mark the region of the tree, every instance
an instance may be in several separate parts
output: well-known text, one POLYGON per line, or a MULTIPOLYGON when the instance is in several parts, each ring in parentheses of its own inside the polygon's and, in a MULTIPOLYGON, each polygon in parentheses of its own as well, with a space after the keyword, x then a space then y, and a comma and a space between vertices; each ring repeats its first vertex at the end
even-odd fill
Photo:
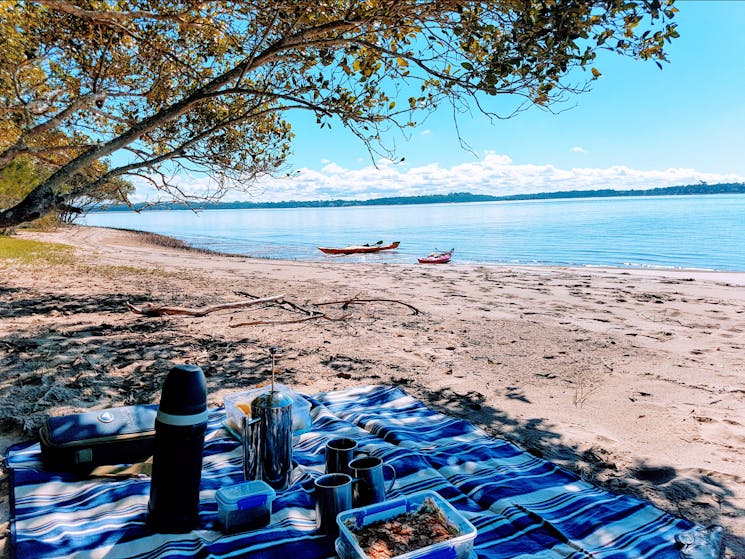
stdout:
POLYGON ((39 172, 31 159, 20 157, 15 159, 5 166, 0 173, 0 207, 6 207, 14 205, 24 198, 30 189, 40 181, 39 172))
MULTIPOLYGON (((50 175, 53 170, 51 166, 27 156, 18 156, 0 170, 0 207, 10 207, 24 199, 32 189, 50 175)), ((67 197, 65 203, 54 208, 54 212, 44 224, 55 224, 59 222, 71 222, 79 215, 95 207, 108 202, 119 203, 126 202, 127 196, 134 190, 134 186, 124 179, 116 177, 83 194, 67 197)), ((75 176, 74 183, 64 185, 59 189, 64 194, 76 189, 76 184, 87 179, 91 176, 99 176, 108 170, 107 161, 97 161, 88 168, 75 176)), ((0 227, 0 234, 5 232, 7 228, 0 227)))
POLYGON ((592 64, 601 48, 643 60, 666 61, 665 43, 676 36, 673 0, 258 0, 239 2, 218 0, 6 0, 0 7, 0 47, 7 55, 0 64, 0 169, 22 156, 43 160, 57 168, 17 205, 0 210, 0 228, 32 219, 117 177, 139 177, 178 199, 188 198, 169 177, 185 169, 211 173, 219 182, 217 196, 267 173, 278 172, 288 153, 293 135, 286 114, 296 110, 312 111, 321 127, 341 122, 372 149, 380 148, 390 128, 414 126, 416 116, 449 101, 459 110, 471 102, 489 114, 488 97, 507 93, 523 100, 516 110, 535 104, 549 108, 574 93, 584 91, 600 73, 592 64), (83 170, 114 153, 120 163, 83 177, 83 170), (587 72, 578 83, 577 67, 587 72), (63 184, 76 185, 66 192, 63 184))

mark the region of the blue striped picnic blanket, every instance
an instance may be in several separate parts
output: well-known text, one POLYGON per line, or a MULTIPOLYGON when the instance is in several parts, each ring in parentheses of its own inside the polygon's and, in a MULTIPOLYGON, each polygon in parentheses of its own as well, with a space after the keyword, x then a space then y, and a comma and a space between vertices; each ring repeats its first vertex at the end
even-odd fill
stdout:
POLYGON ((11 512, 12 550, 16 558, 190 558, 315 559, 335 557, 334 541, 315 532, 313 480, 323 473, 325 442, 339 436, 356 438, 362 450, 380 457, 396 468, 397 478, 391 497, 427 489, 437 491, 465 515, 478 529, 474 550, 479 559, 527 558, 680 559, 674 538, 695 525, 668 514, 643 501, 601 490, 547 461, 534 456, 505 441, 493 438, 469 423, 437 413, 396 387, 368 386, 310 396, 313 430, 297 437, 292 451, 296 466, 290 488, 277 494, 270 525, 258 530, 226 535, 219 530, 215 492, 219 487, 243 481, 240 444, 223 428, 224 408, 211 409, 205 443, 198 529, 184 535, 153 534, 146 527, 150 480, 146 477, 123 479, 80 479, 42 469, 38 442, 12 446, 7 456, 11 475, 11 512))

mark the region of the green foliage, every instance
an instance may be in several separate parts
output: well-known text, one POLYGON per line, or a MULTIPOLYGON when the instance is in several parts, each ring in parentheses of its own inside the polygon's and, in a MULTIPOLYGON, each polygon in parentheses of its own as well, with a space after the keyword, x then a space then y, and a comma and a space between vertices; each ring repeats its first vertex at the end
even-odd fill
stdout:
POLYGON ((190 197, 169 178, 183 171, 209 172, 218 182, 216 197, 229 188, 247 187, 259 175, 278 172, 290 151, 293 132, 284 115, 297 109, 312 112, 321 128, 340 124, 351 130, 372 149, 382 149, 390 128, 415 126, 419 117, 447 102, 462 110, 473 97, 484 111, 489 111, 483 96, 508 95, 516 99, 516 112, 533 104, 548 107, 582 90, 602 72, 592 64, 601 48, 642 60, 665 61, 664 43, 676 37, 673 0, 465 0, 454 2, 447 0, 254 0, 248 3, 223 0, 85 0, 17 0, 0 5, 0 50, 9 55, 0 60, 0 168, 21 155, 44 161, 53 171, 23 207, 0 210, 0 227, 89 192, 118 177, 137 176, 181 200, 190 197), (125 149, 130 161, 115 168, 95 168, 96 161, 125 149), (577 84, 576 69, 586 71, 586 82, 577 84))
POLYGON ((25 197, 41 180, 41 176, 37 167, 31 159, 22 157, 18 157, 0 170, 0 207, 5 207, 16 203, 25 197))
MULTIPOLYGON (((34 221, 34 226, 38 228, 50 228, 62 221, 67 222, 72 221, 78 214, 95 205, 108 202, 115 203, 123 203, 134 188, 128 181, 117 178, 101 183, 95 188, 86 189, 85 187, 91 178, 105 173, 108 168, 108 162, 98 161, 74 176, 66 183, 61 186, 59 190, 65 193, 76 193, 69 196, 66 204, 51 209, 48 214, 34 221)), ((35 160, 28 156, 18 156, 0 170, 0 207, 7 207, 16 204, 22 200, 41 182, 51 173, 48 165, 35 160)))
POLYGON ((73 222, 77 216, 95 207, 109 203, 125 203, 128 197, 134 190, 134 186, 128 181, 119 177, 113 177, 104 181, 96 181, 97 178, 105 174, 110 169, 107 161, 97 161, 81 172, 73 176, 71 180, 64 184, 60 190, 67 194, 66 203, 57 207, 57 213, 60 220, 66 223, 73 222), (95 181, 95 187, 88 186, 95 181))
POLYGON ((54 243, 39 242, 30 240, 13 238, 0 236, 0 260, 11 260, 25 264, 38 264, 36 263, 70 265, 73 261, 73 250, 71 246, 54 243))
MULTIPOLYGON (((28 157, 18 157, 0 170, 0 207, 10 206, 19 202, 40 183, 44 175, 38 164, 28 157)), ((33 221, 33 226, 40 229, 50 229, 59 223, 58 217, 53 211, 33 221)))

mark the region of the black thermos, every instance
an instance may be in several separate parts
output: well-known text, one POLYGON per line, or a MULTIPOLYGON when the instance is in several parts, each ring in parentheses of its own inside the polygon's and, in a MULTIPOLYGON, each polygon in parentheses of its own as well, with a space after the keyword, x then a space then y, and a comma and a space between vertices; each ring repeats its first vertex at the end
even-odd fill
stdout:
POLYGON ((202 369, 195 365, 180 365, 172 368, 165 381, 155 422, 155 442, 149 504, 149 525, 154 531, 164 533, 183 533, 191 531, 198 526, 199 494, 201 478, 204 437, 207 422, 206 383, 202 369))

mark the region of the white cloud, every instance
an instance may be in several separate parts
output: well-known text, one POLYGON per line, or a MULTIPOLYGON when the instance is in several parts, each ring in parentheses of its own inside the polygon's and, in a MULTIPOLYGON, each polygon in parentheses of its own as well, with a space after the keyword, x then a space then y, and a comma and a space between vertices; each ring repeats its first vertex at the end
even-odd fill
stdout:
MULTIPOLYGON (((409 196, 466 192, 499 196, 505 195, 572 190, 613 189, 621 190, 640 189, 693 184, 703 181, 710 183, 727 182, 745 182, 745 177, 733 174, 707 173, 684 167, 655 170, 642 170, 621 166, 603 168, 579 167, 568 169, 546 164, 515 164, 509 156, 489 151, 479 160, 446 167, 433 163, 416 167, 409 167, 387 159, 380 160, 376 166, 370 164, 356 168, 347 168, 335 162, 327 161, 321 170, 304 168, 288 177, 262 179, 250 187, 249 192, 231 192, 224 200, 280 201, 293 200, 346 199, 367 199, 388 196, 409 196)), ((178 183, 184 190, 203 193, 210 189, 210 180, 203 178, 181 177, 178 183)))
POLYGON ((587 153, 585 149, 583 147, 579 146, 575 146, 570 149, 570 151, 573 153, 587 153))

